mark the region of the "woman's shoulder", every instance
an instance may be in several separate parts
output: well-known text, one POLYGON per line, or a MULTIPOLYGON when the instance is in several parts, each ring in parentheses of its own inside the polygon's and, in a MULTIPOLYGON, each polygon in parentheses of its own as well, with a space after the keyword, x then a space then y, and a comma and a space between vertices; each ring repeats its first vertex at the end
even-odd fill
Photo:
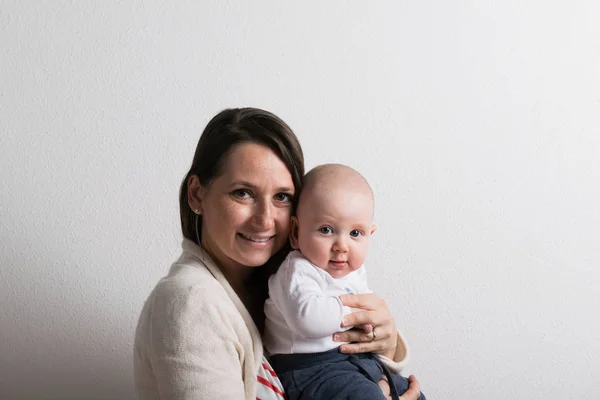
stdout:
POLYGON ((151 295, 154 301, 168 300, 178 298, 186 301, 201 301, 205 299, 209 301, 216 298, 228 298, 229 296, 223 286, 219 281, 205 260, 202 259, 201 255, 193 252, 186 251, 184 246, 184 250, 178 260, 171 265, 169 273, 158 282, 151 295))
POLYGON ((152 291, 143 307, 141 319, 151 321, 155 324, 167 324, 174 321, 181 325, 185 325, 185 320, 191 323, 197 322, 199 318, 204 320, 229 318, 239 330, 242 325, 252 325, 252 319, 239 298, 228 283, 221 271, 206 252, 193 242, 184 240, 183 251, 180 257, 171 267, 168 275, 161 279, 152 291))
POLYGON ((154 330, 171 330, 173 335, 178 335, 185 331, 198 330, 213 323, 209 323, 197 325, 198 320, 211 321, 228 316, 233 320, 237 320, 239 314, 232 300, 224 289, 205 267, 176 262, 171 267, 169 274, 163 278, 157 283, 144 304, 140 317, 138 328, 145 335, 149 335, 154 330))
POLYGON ((169 295, 174 293, 181 294, 185 293, 190 294, 197 291, 201 292, 206 291, 222 291, 222 287, 214 277, 210 273, 207 269, 195 267, 185 264, 174 263, 171 267, 169 273, 159 281, 153 291, 155 296, 169 295))

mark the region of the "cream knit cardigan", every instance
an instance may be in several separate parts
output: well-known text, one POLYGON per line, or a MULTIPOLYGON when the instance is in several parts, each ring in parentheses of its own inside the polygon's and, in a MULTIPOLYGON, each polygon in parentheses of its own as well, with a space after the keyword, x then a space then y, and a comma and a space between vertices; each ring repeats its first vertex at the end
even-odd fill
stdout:
POLYGON ((134 373, 136 390, 140 399, 146 400, 165 399, 256 399, 256 376, 263 354, 261 336, 250 315, 219 269, 205 251, 187 238, 182 243, 183 253, 172 266, 167 276, 161 279, 145 303, 139 320, 134 343, 134 373))
MULTIPOLYGON (((139 319, 134 342, 134 373, 136 391, 140 400, 242 399, 256 400, 257 373, 263 357, 263 346, 259 332, 249 313, 220 270, 207 253, 192 241, 184 239, 182 244, 183 252, 179 259, 172 265, 168 275, 160 280, 145 303, 139 319)), ((400 332, 394 361, 381 357, 394 372, 399 373, 408 360, 408 347, 400 332)))

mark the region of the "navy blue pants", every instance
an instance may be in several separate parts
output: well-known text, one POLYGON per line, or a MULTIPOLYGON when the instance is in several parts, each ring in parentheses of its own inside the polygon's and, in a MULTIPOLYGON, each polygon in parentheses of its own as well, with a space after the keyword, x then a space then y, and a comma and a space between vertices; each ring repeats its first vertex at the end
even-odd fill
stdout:
MULTIPOLYGON (((377 384, 383 375, 387 376, 390 383, 391 394, 393 399, 403 394, 409 387, 408 379, 396 374, 391 374, 385 365, 372 353, 367 353, 352 355, 340 353, 337 348, 326 352, 288 355, 281 354, 271 356, 270 361, 283 385, 288 400, 385 400, 386 398, 377 384)), ((419 399, 426 400, 422 393, 419 399)))

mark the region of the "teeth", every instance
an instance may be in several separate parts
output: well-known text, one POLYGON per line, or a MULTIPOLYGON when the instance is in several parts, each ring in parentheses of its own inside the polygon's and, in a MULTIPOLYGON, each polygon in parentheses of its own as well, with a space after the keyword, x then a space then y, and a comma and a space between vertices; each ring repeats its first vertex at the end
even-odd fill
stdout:
POLYGON ((241 232, 241 236, 248 240, 256 242, 261 243, 267 242, 270 238, 254 238, 246 235, 242 233, 241 232))

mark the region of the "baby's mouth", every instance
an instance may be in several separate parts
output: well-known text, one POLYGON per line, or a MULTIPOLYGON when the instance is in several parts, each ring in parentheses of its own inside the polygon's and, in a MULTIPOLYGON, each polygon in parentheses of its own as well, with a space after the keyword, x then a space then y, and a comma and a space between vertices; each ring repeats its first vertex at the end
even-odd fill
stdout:
POLYGON ((342 267, 346 265, 347 261, 340 260, 338 261, 334 260, 330 260, 330 263, 338 267, 342 267))

